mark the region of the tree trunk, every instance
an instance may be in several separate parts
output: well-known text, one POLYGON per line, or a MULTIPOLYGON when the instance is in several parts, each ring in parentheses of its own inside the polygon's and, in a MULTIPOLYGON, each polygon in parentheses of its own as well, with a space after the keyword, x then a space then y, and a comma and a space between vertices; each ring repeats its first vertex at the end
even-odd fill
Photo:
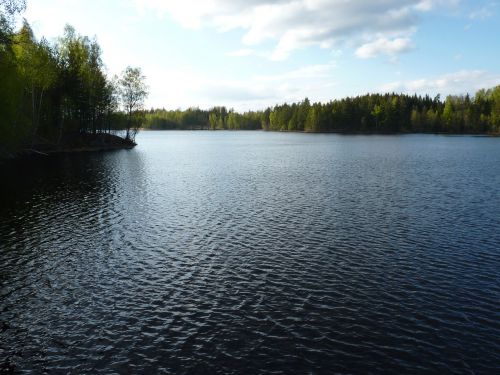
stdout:
POLYGON ((41 89, 39 102, 36 117, 36 118, 35 136, 38 129, 40 121, 41 110, 42 104, 43 99, 44 91, 45 90, 41 89))
POLYGON ((32 141, 31 139, 32 146, 33 146, 35 142, 35 138, 37 129, 36 124, 36 120, 35 101, 35 91, 33 83, 31 88, 32 114, 32 141))
POLYGON ((126 132, 126 139, 129 140, 130 140, 130 134, 131 122, 132 114, 130 110, 129 112, 127 125, 126 132))

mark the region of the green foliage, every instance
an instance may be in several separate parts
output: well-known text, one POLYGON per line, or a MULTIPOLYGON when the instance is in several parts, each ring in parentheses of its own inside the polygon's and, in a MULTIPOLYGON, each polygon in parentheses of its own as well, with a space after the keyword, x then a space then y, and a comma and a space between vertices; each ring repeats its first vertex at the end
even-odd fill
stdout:
POLYGON ((311 104, 307 98, 299 103, 278 105, 263 111, 240 113, 221 107, 215 107, 206 111, 195 108, 168 111, 164 109, 150 110, 145 117, 144 127, 151 129, 227 129, 231 130, 246 129, 250 130, 259 129, 276 131, 392 133, 397 132, 470 133, 500 132, 500 86, 489 90, 480 90, 472 100, 469 96, 450 96, 442 103, 439 95, 434 98, 427 96, 384 94, 374 94, 348 98, 322 103, 311 104))
POLYGON ((22 115, 19 110, 19 106, 23 97, 23 90, 21 78, 17 69, 15 55, 10 47, 5 47, 0 53, 0 75, 1 79, 0 96, 0 157, 4 154, 9 153, 18 148, 29 131, 28 122, 22 115))
POLYGON ((17 13, 19 13, 23 12, 26 8, 26 0, 0 0, 0 12, 3 12, 11 16, 17 13))
POLYGON ((326 103, 317 103, 310 105, 307 99, 301 103, 291 105, 287 104, 276 106, 272 109, 268 109, 269 124, 262 124, 262 129, 280 131, 287 130, 313 132, 363 132, 380 133, 403 132, 434 132, 465 133, 500 132, 500 86, 493 89, 479 91, 473 100, 468 96, 449 96, 444 103, 440 99, 440 95, 435 98, 416 96, 389 94, 373 94, 336 100, 326 103))
MULTIPOLYGON (((29 147, 35 143, 59 143, 67 133, 89 133, 93 134, 125 130, 128 137, 132 139, 143 120, 143 112, 142 106, 147 93, 144 78, 138 68, 127 68, 122 78, 108 79, 101 56, 101 49, 97 41, 77 34, 71 26, 66 26, 63 36, 51 45, 45 39, 37 40, 26 20, 18 32, 13 32, 11 20, 0 12, 0 154, 9 153, 23 147, 29 147), (128 116, 118 113, 121 99, 128 116)), ((25 2, 0 0, 0 10, 9 11, 11 15, 23 9, 25 2)))
POLYGON ((500 132, 500 86, 498 86, 491 90, 489 94, 491 105, 490 120, 492 131, 499 132, 500 132))
POLYGON ((189 108, 185 111, 179 110, 152 109, 145 115, 143 127, 147 129, 162 130, 171 130, 175 129, 180 130, 201 130, 205 129, 216 130, 254 130, 262 128, 262 124, 265 116, 264 112, 248 112, 241 114, 225 108, 227 107, 214 107, 208 110, 202 110, 198 108, 189 108))
POLYGON ((44 103, 44 96, 48 90, 52 87, 56 79, 56 62, 48 43, 44 40, 37 42, 29 25, 25 22, 20 31, 13 38, 13 49, 17 64, 18 78, 23 87, 26 99, 23 108, 24 113, 30 115, 31 121, 31 125, 32 139, 34 139, 40 124, 40 120, 44 103))
POLYGON ((126 129, 126 139, 134 139, 137 132, 141 126, 143 121, 143 111, 144 101, 148 94, 147 87, 145 83, 145 77, 143 76, 140 68, 127 67, 118 83, 119 87, 119 93, 128 119, 126 129))

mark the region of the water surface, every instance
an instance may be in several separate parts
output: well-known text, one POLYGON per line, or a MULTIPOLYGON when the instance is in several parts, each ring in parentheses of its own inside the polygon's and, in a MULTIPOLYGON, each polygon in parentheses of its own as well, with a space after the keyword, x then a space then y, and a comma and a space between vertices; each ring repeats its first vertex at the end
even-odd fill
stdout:
POLYGON ((144 132, 138 136, 139 146, 133 150, 60 156, 1 166, 0 233, 0 369, 39 373, 250 373, 301 374, 360 373, 398 374, 405 373, 500 373, 500 138, 427 136, 357 136, 247 132, 144 132))

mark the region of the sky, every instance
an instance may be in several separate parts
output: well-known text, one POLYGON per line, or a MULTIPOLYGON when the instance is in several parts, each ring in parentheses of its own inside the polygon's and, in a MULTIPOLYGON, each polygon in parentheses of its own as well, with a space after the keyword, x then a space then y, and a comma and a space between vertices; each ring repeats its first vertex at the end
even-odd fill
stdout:
POLYGON ((313 102, 377 92, 441 95, 473 93, 479 89, 500 85, 500 0, 464 0, 195 0, 28 0, 28 7, 23 16, 30 22, 37 36, 53 40, 62 34, 65 24, 72 24, 80 34, 96 37, 103 50, 103 59, 109 75, 120 74, 128 65, 140 67, 147 78, 150 93, 146 106, 171 109, 194 107, 207 108, 217 105, 224 105, 237 111, 256 110, 284 102, 297 102, 307 97, 313 102))

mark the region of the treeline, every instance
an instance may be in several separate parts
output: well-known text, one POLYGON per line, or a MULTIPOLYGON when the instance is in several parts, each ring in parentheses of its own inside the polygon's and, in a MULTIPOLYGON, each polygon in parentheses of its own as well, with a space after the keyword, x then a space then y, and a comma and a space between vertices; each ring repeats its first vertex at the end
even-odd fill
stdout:
POLYGON ((198 108, 189 108, 183 111, 179 110, 152 109, 145 115, 144 128, 159 130, 194 130, 196 129, 201 130, 254 130, 261 129, 261 125, 265 115, 261 112, 246 112, 242 114, 229 110, 225 107, 215 107, 208 110, 202 110, 198 108))
POLYGON ((201 110, 197 108, 191 108, 185 111, 177 110, 172 111, 151 109, 146 115, 144 127, 151 129, 240 129, 250 130, 259 129, 277 131, 389 133, 400 132, 467 133, 500 133, 500 85, 492 89, 478 91, 472 99, 469 95, 461 96, 448 96, 443 102, 439 95, 435 97, 397 94, 372 94, 335 100, 325 103, 311 103, 307 98, 299 103, 278 105, 263 111, 249 112, 240 114, 222 107, 216 107, 209 110, 201 110))
POLYGON ((51 43, 44 39, 37 40, 29 24, 25 20, 20 30, 13 31, 14 16, 24 10, 26 4, 22 1, 0 0, 0 152, 13 150, 39 143, 58 143, 66 134, 96 134, 124 130, 126 139, 132 139, 138 126, 142 123, 141 107, 147 93, 143 82, 144 78, 139 69, 127 68, 121 77, 108 77, 102 59, 101 48, 95 39, 80 35, 70 26, 66 26, 63 36, 51 43))

